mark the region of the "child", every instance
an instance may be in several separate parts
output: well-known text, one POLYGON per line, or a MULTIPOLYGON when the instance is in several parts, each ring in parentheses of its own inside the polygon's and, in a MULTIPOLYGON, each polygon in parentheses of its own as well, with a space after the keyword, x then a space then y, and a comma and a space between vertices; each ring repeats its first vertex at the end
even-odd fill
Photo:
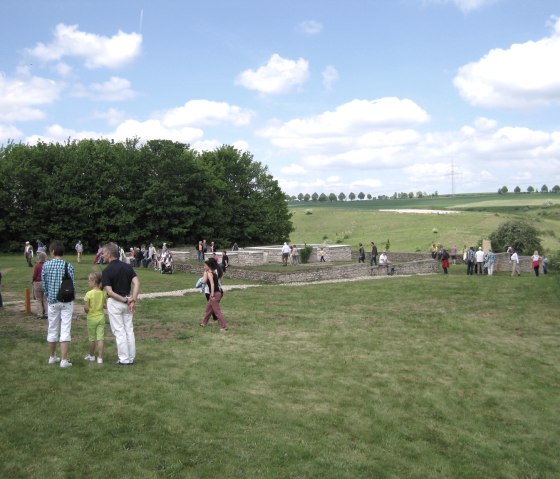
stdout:
POLYGON ((83 358, 87 361, 91 362, 95 361, 95 348, 97 340, 98 353, 97 364, 103 364, 104 348, 105 316, 103 309, 106 304, 107 297, 105 292, 101 289, 101 272, 96 271, 91 273, 88 278, 89 285, 91 289, 87 292, 84 298, 84 309, 87 314, 87 324, 89 344, 89 353, 83 358))

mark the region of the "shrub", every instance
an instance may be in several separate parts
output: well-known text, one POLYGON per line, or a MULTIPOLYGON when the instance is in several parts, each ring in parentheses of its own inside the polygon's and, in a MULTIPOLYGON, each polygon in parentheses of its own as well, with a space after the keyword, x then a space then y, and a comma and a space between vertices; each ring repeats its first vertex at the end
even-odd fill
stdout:
POLYGON ((312 251, 312 247, 308 245, 304 245, 306 246, 300 250, 300 254, 302 263, 306 264, 308 261, 311 255, 312 251))
POLYGON ((489 236, 494 251, 506 251, 507 247, 511 246, 524 255, 531 255, 536 250, 541 251, 542 248, 537 229, 525 222, 512 220, 502 224, 489 236))

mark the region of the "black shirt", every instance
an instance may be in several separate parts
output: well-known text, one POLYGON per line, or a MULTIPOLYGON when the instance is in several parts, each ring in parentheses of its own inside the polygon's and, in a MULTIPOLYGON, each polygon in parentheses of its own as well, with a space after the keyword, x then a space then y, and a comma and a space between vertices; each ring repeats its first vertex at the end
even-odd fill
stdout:
POLYGON ((110 286, 114 292, 122 296, 128 296, 130 293, 132 279, 137 276, 133 268, 128 264, 124 263, 119 260, 112 260, 102 272, 102 287, 110 286))

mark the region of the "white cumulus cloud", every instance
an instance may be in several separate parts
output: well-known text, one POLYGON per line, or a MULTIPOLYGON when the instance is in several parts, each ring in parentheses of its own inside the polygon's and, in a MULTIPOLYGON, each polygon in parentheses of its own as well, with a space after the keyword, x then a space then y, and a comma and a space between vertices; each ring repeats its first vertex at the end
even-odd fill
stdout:
POLYGON ((106 101, 123 101, 133 98, 138 94, 131 87, 131 83, 129 80, 122 78, 113 76, 108 81, 100 83, 93 83, 87 86, 81 85, 76 85, 73 92, 74 96, 83 97, 87 97, 95 100, 106 101))
POLYGON ((7 78, 0 74, 0 121, 6 121, 11 122, 35 120, 44 118, 45 114, 38 106, 51 104, 57 100, 62 89, 63 85, 52 80, 38 77, 7 78))
POLYGON ((86 67, 91 69, 100 68, 118 68, 132 61, 140 55, 142 40, 142 35, 135 33, 127 33, 120 31, 115 35, 108 37, 86 32, 80 31, 77 25, 68 25, 61 23, 55 27, 53 42, 46 44, 40 42, 35 47, 28 49, 28 53, 45 62, 58 61, 65 57, 76 57, 84 60, 86 67))
POLYGON ((255 90, 263 94, 281 94, 290 92, 302 86, 307 80, 309 76, 309 66, 308 61, 302 58, 296 60, 286 59, 275 53, 272 55, 267 64, 255 70, 245 70, 236 78, 236 84, 251 90, 255 90))
POLYGON ((501 107, 510 108, 547 106, 560 103, 560 70, 558 60, 560 56, 560 19, 556 19, 553 31, 550 36, 537 41, 529 41, 525 43, 512 45, 507 49, 493 49, 478 61, 462 66, 454 80, 454 84, 463 98, 473 105, 487 107, 501 107))
POLYGON ((187 102, 182 106, 168 110, 160 114, 163 124, 169 127, 173 127, 181 125, 199 125, 232 124, 236 126, 243 126, 249 124, 254 113, 238 106, 227 104, 229 103, 204 100, 192 100, 187 102))

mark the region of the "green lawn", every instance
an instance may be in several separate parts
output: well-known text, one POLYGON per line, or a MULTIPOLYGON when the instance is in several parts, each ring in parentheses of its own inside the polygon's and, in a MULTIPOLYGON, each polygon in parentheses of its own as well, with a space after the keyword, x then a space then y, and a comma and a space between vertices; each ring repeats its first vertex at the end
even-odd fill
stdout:
POLYGON ((316 202, 306 202, 290 205, 294 227, 290 240, 299 243, 321 243, 325 242, 351 244, 355 250, 361 241, 367 248, 372 240, 383 248, 389 239, 391 251, 428 251, 432 243, 440 243, 449 248, 454 244, 460 249, 465 245, 476 245, 480 240, 485 239, 502 223, 514 219, 528 221, 539 230, 543 247, 547 252, 560 251, 560 198, 556 195, 492 195, 488 194, 404 200, 347 201, 330 203, 316 202), (384 212, 379 209, 439 209, 458 210, 459 214, 444 215, 384 212), (550 202, 552 206, 541 206, 546 202, 550 202))
MULTIPOLYGON (((84 320, 74 322, 70 354, 75 366, 66 370, 46 365, 45 323, 22 313, 20 304, 0 310, 0 459, 0 478, 350 478, 555 478, 560 476, 560 389, 559 276, 524 276, 513 278, 506 273, 493 277, 467 277, 462 266, 452 266, 450 276, 395 277, 325 285, 267 286, 226 292, 222 306, 231 328, 226 336, 214 324, 205 329, 198 327, 205 301, 198 292, 183 297, 141 300, 135 320, 138 353, 137 364, 127 369, 115 366, 115 347, 108 330, 107 363, 100 366, 83 362, 87 343, 84 320)), ((21 257, 0 255, 4 301, 18 299, 30 273, 21 257)), ((167 275, 141 270, 142 289, 152 291, 189 288, 197 278, 183 274, 167 275)), ((80 276, 85 276, 89 264, 78 267, 80 276)))

